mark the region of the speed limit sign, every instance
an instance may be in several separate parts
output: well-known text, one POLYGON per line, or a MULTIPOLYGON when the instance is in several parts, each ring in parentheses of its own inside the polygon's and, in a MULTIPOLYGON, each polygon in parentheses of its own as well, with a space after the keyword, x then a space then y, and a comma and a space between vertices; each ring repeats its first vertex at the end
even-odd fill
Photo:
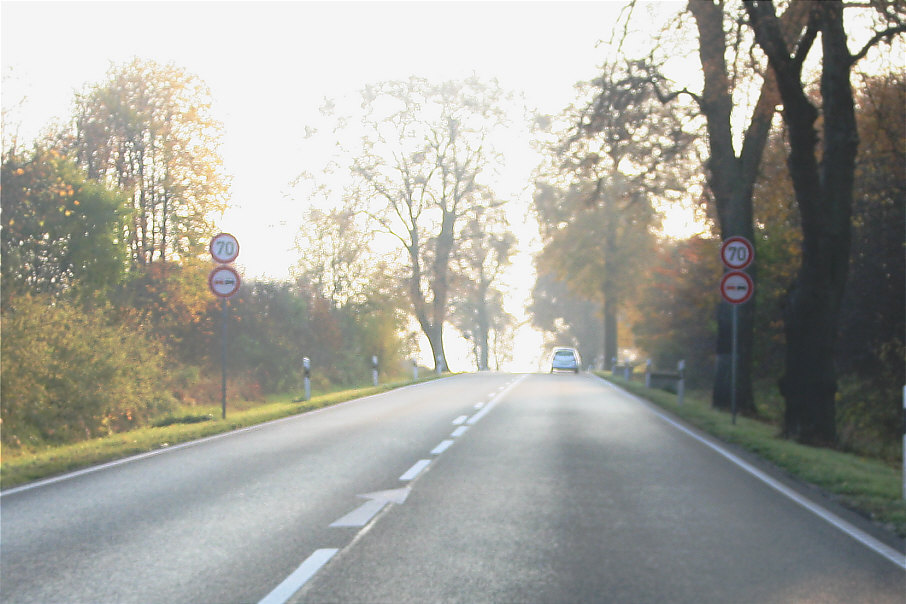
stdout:
POLYGON ((751 242, 746 238, 739 236, 734 236, 725 240, 722 245, 721 252, 721 258, 725 266, 733 270, 741 270, 749 266, 754 259, 754 248, 751 242))
POLYGON ((229 233, 222 233, 215 236, 211 241, 209 248, 211 254, 214 260, 221 264, 228 264, 234 261, 238 257, 239 251, 238 239, 229 233))

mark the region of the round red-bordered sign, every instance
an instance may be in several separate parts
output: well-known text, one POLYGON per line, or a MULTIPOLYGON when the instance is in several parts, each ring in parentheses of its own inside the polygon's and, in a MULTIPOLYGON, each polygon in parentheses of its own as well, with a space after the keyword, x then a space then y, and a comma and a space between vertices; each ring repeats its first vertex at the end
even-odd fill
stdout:
POLYGON ((216 295, 223 298, 227 298, 235 294, 239 289, 241 284, 241 280, 237 271, 229 266, 218 266, 212 270, 209 276, 209 286, 212 292, 216 295))
POLYGON ((751 242, 746 238, 739 236, 733 236, 724 241, 721 248, 721 258, 725 266, 734 270, 741 270, 749 266, 754 259, 754 248, 751 242))
POLYGON ((750 276, 744 272, 740 271, 728 271, 721 280, 720 288, 721 294, 724 300, 731 304, 742 304, 750 300, 754 293, 754 283, 750 276))
POLYGON ((213 237, 209 246, 209 251, 216 262, 223 264, 227 264, 233 262, 238 257, 239 251, 239 243, 234 235, 227 233, 221 233, 213 237))

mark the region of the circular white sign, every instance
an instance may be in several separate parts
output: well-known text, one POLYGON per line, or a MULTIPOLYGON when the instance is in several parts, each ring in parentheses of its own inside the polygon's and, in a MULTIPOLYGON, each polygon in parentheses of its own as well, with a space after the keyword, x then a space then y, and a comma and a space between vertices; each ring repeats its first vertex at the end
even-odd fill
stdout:
POLYGON ((212 256, 217 263, 227 264, 234 261, 238 257, 239 251, 239 244, 237 239, 232 235, 228 233, 222 233, 215 236, 211 241, 209 249, 212 256))
POLYGON ((235 294, 240 289, 241 280, 239 275, 236 270, 229 266, 218 266, 212 270, 209 276, 209 286, 212 292, 219 297, 226 298, 235 294))
POLYGON ((730 271, 725 274, 721 281, 720 288, 722 297, 728 302, 732 304, 742 304, 748 301, 754 293, 754 283, 749 275, 741 271, 730 271))
POLYGON ((754 248, 750 241, 743 237, 739 236, 735 236, 729 238, 723 242, 721 250, 721 258, 725 266, 731 269, 737 270, 741 270, 749 266, 754 259, 754 248))

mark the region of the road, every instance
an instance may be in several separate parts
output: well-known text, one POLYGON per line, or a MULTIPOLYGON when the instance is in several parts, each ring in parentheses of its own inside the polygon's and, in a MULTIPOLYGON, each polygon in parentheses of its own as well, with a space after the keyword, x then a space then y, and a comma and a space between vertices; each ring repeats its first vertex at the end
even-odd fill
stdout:
POLYGON ((4 602, 520 602, 902 602, 906 587, 901 552, 885 556, 769 486, 701 440, 683 431, 641 402, 590 376, 479 374, 448 378, 359 400, 34 487, 6 491, 0 499, 0 599, 4 602))

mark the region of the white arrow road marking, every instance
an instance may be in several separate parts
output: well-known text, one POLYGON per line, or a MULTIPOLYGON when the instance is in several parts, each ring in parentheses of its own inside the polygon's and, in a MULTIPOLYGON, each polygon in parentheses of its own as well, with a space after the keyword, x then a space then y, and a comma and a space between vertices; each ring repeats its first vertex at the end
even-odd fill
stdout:
POLYGON ((305 560, 295 571, 259 602, 259 604, 283 604, 287 601, 338 552, 338 549, 318 549, 305 560))
POLYGON ((418 461, 408 470, 401 476, 400 476, 399 480, 404 481, 408 481, 412 480, 428 466, 432 461, 423 459, 418 461))
POLYGON ((374 500, 380 500, 388 503, 403 504, 406 500, 411 492, 411 487, 402 487, 404 488, 386 490, 360 495, 358 497, 374 500))
POLYGON ((348 514, 329 525, 331 527, 361 527, 368 523, 375 515, 383 509, 387 502, 379 500, 369 500, 348 514))
POLYGON ((453 440, 447 439, 438 444, 431 452, 432 455, 439 455, 448 449, 454 442, 453 440))
POLYGON ((411 490, 407 487, 401 489, 389 490, 360 495, 357 497, 368 499, 365 503, 360 506, 353 511, 329 525, 331 527, 361 527, 366 525, 376 514, 382 510, 387 503, 393 503, 400 504, 404 503, 411 490))
POLYGON ((468 426, 461 426, 457 428, 451 433, 452 438, 456 438, 462 435, 468 430, 468 426))

